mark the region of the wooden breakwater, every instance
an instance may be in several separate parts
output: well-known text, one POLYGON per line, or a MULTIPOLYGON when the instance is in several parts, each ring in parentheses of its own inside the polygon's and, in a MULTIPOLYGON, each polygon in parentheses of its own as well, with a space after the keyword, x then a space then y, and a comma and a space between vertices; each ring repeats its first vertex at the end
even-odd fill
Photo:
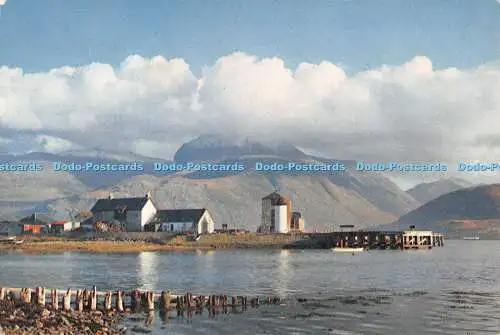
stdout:
POLYGON ((135 312, 161 310, 165 311, 176 310, 197 310, 206 308, 211 309, 233 307, 257 307, 262 304, 280 304, 283 300, 278 297, 257 297, 249 298, 245 296, 232 296, 216 294, 206 296, 187 293, 183 295, 175 295, 168 291, 157 292, 136 290, 130 291, 117 290, 113 291, 97 291, 95 286, 91 289, 70 289, 66 290, 56 289, 47 289, 43 287, 31 288, 14 288, 0 287, 0 300, 13 300, 17 299, 24 303, 29 303, 44 306, 53 310, 76 311, 82 312, 89 310, 115 311, 120 313, 127 312, 135 312))

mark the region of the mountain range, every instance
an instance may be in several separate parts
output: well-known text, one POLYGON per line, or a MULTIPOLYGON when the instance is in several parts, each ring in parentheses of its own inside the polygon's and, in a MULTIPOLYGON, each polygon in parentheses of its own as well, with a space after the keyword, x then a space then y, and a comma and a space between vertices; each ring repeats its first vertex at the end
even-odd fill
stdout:
POLYGON ((424 204, 454 190, 469 186, 467 182, 459 180, 447 180, 419 185, 408 191, 402 190, 388 178, 379 172, 359 172, 354 169, 354 161, 310 155, 287 143, 264 143, 254 140, 208 135, 204 135, 182 145, 175 154, 173 161, 136 155, 132 153, 110 153, 97 150, 68 152, 58 154, 34 153, 23 155, 0 155, 0 160, 4 162, 25 161, 39 161, 47 168, 40 172, 25 172, 5 173, 1 181, 0 210, 4 217, 21 216, 35 211, 48 213, 57 218, 68 217, 70 211, 88 211, 96 200, 112 193, 116 197, 141 196, 150 191, 156 204, 159 208, 207 207, 212 213, 218 227, 225 222, 230 227, 255 230, 260 223, 260 199, 275 190, 292 200, 294 211, 300 211, 305 217, 307 230, 332 230, 343 224, 352 224, 361 229, 388 223, 403 224, 414 221, 412 214, 421 209, 424 204), (53 172, 50 167, 54 162, 97 163, 120 163, 143 162, 145 170, 111 173, 81 172, 53 172), (245 165, 246 169, 242 171, 169 171, 160 173, 152 169, 155 161, 163 164, 192 162, 231 163, 236 161, 245 165), (344 165, 345 171, 305 172, 264 172, 255 170, 255 163, 287 163, 291 161, 301 163, 320 163, 344 165))
POLYGON ((389 226, 393 229, 400 229, 412 225, 416 225, 421 229, 426 229, 444 232, 448 236, 463 237, 476 235, 491 238, 500 238, 500 184, 493 184, 491 185, 482 185, 459 189, 442 195, 411 212, 404 215, 396 222, 389 226))

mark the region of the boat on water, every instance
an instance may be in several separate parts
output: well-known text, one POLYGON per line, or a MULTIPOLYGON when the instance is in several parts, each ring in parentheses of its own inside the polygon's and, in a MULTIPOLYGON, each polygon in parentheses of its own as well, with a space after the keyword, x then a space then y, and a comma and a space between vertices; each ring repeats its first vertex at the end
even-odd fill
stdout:
POLYGON ((348 252, 352 253, 357 252, 361 252, 365 250, 363 247, 358 247, 360 248, 332 248, 331 250, 335 252, 348 252))
POLYGON ((465 237, 462 239, 467 240, 480 240, 479 236, 472 236, 468 237, 465 237))

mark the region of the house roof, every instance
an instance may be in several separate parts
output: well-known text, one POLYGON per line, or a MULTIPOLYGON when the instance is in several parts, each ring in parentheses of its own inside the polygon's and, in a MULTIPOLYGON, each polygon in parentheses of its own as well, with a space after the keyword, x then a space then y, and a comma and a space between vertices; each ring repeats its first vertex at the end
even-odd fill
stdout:
POLYGON ((138 211, 143 209, 143 208, 150 199, 146 197, 139 197, 135 198, 121 198, 103 199, 99 199, 94 205, 91 210, 92 213, 107 211, 115 211, 113 210, 124 208, 128 210, 134 211, 138 211))
POLYGON ((281 198, 281 196, 278 192, 274 191, 276 192, 273 192, 263 198, 264 199, 277 199, 281 198))
POLYGON ((203 208, 201 209, 189 209, 167 210, 162 210, 158 211, 152 221, 152 223, 175 222, 198 222, 207 210, 207 209, 203 208))
POLYGON ((270 194, 263 198, 263 200, 271 200, 272 204, 275 205, 287 205, 290 201, 290 200, 282 196, 277 192, 274 192, 270 194))
POLYGON ((20 220, 21 223, 26 224, 38 224, 43 225, 50 224, 55 221, 52 217, 46 214, 40 213, 35 213, 31 215, 26 217, 25 217, 20 220))

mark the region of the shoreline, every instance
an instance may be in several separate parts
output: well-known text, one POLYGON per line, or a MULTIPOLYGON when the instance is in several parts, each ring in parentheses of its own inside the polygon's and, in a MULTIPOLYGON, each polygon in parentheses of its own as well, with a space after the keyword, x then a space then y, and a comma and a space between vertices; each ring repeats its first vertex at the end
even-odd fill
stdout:
POLYGON ((254 234, 234 235, 225 235, 212 235, 202 236, 199 241, 190 240, 188 236, 179 236, 168 239, 130 240, 118 240, 112 237, 84 240, 80 238, 50 237, 29 237, 25 239, 23 243, 18 245, 6 243, 0 243, 0 251, 19 251, 25 253, 53 253, 74 252, 97 253, 127 253, 150 252, 175 252, 225 250, 258 249, 280 249, 296 242, 302 238, 290 235, 281 236, 277 235, 258 235, 254 234))
POLYGON ((116 335, 124 333, 123 329, 120 325, 122 320, 122 316, 112 311, 107 312, 95 311, 87 311, 83 312, 56 310, 43 306, 10 300, 0 300, 0 334, 10 335, 27 334, 86 334, 90 333, 97 334, 101 334, 116 335))

